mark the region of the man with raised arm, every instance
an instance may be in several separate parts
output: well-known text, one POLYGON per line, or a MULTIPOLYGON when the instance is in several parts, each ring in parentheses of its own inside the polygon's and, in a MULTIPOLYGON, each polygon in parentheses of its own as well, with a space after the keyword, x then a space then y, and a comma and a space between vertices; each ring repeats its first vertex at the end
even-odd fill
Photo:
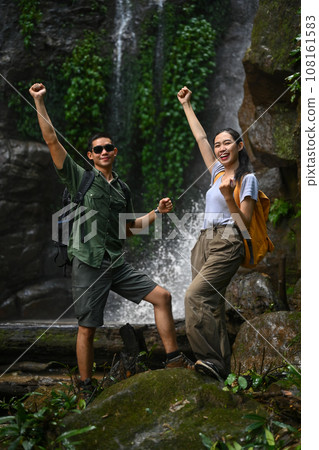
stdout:
MULTIPOLYGON (((119 182, 118 176, 112 169, 118 150, 107 133, 100 133, 93 136, 89 142, 87 156, 92 163, 95 176, 92 184, 84 197, 83 207, 99 212, 95 215, 96 225, 96 235, 85 242, 78 242, 78 246, 72 245, 72 233, 69 240, 68 254, 72 263, 72 288, 75 311, 78 321, 78 330, 76 350, 80 379, 80 385, 84 391, 88 392, 92 391, 93 341, 96 327, 103 325, 103 313, 109 291, 111 290, 138 304, 143 299, 153 305, 156 325, 167 355, 166 368, 180 367, 193 368, 193 363, 178 350, 175 329, 171 307, 171 296, 169 292, 158 285, 145 274, 137 271, 124 260, 122 248, 123 238, 119 236, 119 214, 133 214, 131 198, 127 201, 123 187, 123 182, 119 182)), ((38 119, 43 138, 48 146, 59 178, 67 186, 71 196, 75 195, 80 185, 84 169, 73 160, 59 141, 46 109, 44 99, 47 90, 43 84, 35 83, 29 91, 34 100, 38 115, 38 119)), ((167 213, 172 210, 172 204, 169 198, 162 198, 156 209, 141 217, 132 220, 126 224, 127 237, 132 234, 130 230, 143 228, 154 222, 157 215, 167 213)))

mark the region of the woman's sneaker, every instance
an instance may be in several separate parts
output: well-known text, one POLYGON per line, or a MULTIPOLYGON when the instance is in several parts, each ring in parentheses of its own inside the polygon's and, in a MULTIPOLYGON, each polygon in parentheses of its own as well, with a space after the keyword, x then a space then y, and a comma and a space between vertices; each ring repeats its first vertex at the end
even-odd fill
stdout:
POLYGON ((211 376, 215 378, 219 381, 224 382, 225 379, 218 368, 217 368, 215 364, 209 361, 201 360, 197 360, 195 364, 195 370, 199 372, 211 376))
POLYGON ((182 353, 180 353, 180 355, 168 360, 166 360, 165 367, 169 369, 182 367, 187 369, 194 370, 195 368, 195 364, 182 353))

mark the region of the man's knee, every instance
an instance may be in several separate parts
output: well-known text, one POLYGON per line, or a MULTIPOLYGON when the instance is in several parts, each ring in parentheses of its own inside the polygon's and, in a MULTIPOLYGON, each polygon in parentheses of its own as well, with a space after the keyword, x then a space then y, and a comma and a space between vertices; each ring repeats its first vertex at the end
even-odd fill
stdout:
POLYGON ((157 286, 153 291, 144 298, 147 301, 153 304, 154 307, 169 308, 171 308, 171 296, 170 292, 163 288, 159 286, 157 286))
POLYGON ((163 291, 161 293, 161 297, 160 301, 162 306, 169 308, 171 308, 172 297, 170 292, 165 289, 163 289, 163 291))
POLYGON ((84 339, 88 341, 93 341, 96 329, 97 328, 89 327, 79 326, 78 329, 78 338, 84 339))

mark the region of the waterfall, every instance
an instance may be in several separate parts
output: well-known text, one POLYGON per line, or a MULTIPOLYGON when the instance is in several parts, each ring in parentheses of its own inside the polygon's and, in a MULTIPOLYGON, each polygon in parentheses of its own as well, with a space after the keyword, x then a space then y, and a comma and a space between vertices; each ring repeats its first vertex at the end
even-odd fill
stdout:
MULTIPOLYGON (((182 319, 184 316, 184 297, 185 291, 191 280, 190 253, 195 243, 202 224, 204 215, 203 210, 204 200, 202 197, 199 202, 192 202, 187 211, 179 211, 163 219, 175 224, 174 229, 166 234, 163 233, 162 238, 158 240, 157 248, 152 252, 147 260, 133 263, 134 267, 150 276, 155 282, 169 291, 172 295, 172 305, 173 315, 175 319, 182 319)), ((120 321, 134 323, 153 323, 154 319, 153 306, 147 302, 141 302, 138 306, 111 292, 104 314, 104 321, 109 322, 120 321)), ((150 232, 156 237, 156 231, 152 228, 150 232)))
POLYGON ((164 29, 163 12, 164 0, 158 0, 154 2, 158 5, 159 19, 159 23, 157 35, 156 49, 155 66, 155 81, 156 87, 155 91, 160 92, 162 81, 163 70, 164 64, 164 29))
MULTIPOLYGON (((246 50, 250 44, 250 39, 254 16, 258 7, 258 0, 231 0, 231 8, 232 14, 229 20, 227 31, 217 52, 217 61, 215 73, 211 83, 210 90, 212 97, 207 103, 206 115, 208 124, 207 133, 210 138, 215 130, 223 126, 229 126, 239 130, 237 114, 243 98, 243 87, 245 74, 243 69, 242 60, 246 50)), ((184 319, 184 298, 185 292, 191 280, 190 253, 198 235, 202 221, 201 213, 205 210, 204 196, 208 186, 206 174, 190 191, 198 193, 198 184, 202 187, 203 191, 199 199, 193 201, 192 206, 183 211, 178 210, 180 205, 176 205, 177 214, 180 220, 185 213, 191 215, 190 220, 185 222, 186 236, 177 235, 174 239, 163 239, 157 250, 151 253, 148 260, 134 263, 135 267, 146 273, 156 282, 171 292, 174 319, 184 319)), ((152 323, 154 319, 153 306, 144 301, 138 306, 111 293, 105 312, 104 321, 109 322, 152 323)), ((201 160, 198 165, 191 170, 189 186, 206 170, 201 160)), ((157 49, 162 48, 159 40, 163 38, 160 28, 157 37, 157 49)), ((157 1, 158 4, 163 6, 163 1, 157 1)), ((181 111, 181 120, 187 120, 183 117, 181 111)))
POLYGON ((115 119, 117 123, 121 119, 119 116, 120 106, 122 103, 122 61, 124 50, 124 43, 125 39, 130 39, 130 51, 134 50, 136 43, 136 37, 131 25, 133 16, 132 11, 132 5, 130 0, 116 0, 115 27, 114 36, 115 42, 114 51, 115 83, 114 92, 115 100, 112 104, 116 105, 114 109, 115 113, 115 119))

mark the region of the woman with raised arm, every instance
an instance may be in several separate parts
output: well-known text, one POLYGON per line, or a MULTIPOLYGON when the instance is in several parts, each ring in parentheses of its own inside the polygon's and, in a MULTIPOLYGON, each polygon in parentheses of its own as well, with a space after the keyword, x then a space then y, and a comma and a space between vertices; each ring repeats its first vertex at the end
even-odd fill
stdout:
POLYGON ((195 114, 191 104, 191 97, 192 93, 187 87, 183 87, 178 93, 177 97, 183 107, 185 114, 206 166, 211 174, 211 183, 206 195, 206 201, 204 221, 199 237, 192 251, 191 259, 192 273, 192 282, 186 291, 185 300, 185 316, 187 336, 194 354, 197 359, 195 366, 196 370, 208 374, 221 381, 225 379, 230 371, 230 363, 231 351, 226 328, 225 309, 225 291, 231 279, 238 269, 244 257, 244 245, 242 236, 239 229, 249 228, 258 194, 258 183, 256 177, 249 171, 249 159, 242 138, 238 132, 230 128, 226 128, 217 132, 214 138, 212 147, 203 128, 195 114), (240 207, 236 204, 233 193, 237 183, 241 183, 240 194, 240 207))

